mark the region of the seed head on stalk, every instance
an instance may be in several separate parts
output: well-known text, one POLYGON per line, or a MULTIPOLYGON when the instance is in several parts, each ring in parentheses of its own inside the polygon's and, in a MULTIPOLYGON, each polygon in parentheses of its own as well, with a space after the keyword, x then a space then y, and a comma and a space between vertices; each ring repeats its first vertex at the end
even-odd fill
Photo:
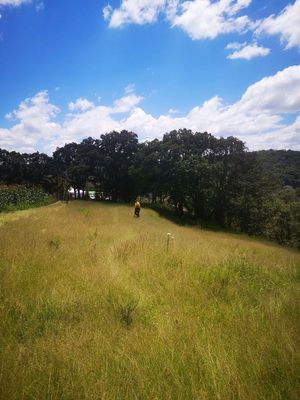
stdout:
POLYGON ((170 237, 171 239, 171 233, 167 233, 167 253, 169 249, 170 237))

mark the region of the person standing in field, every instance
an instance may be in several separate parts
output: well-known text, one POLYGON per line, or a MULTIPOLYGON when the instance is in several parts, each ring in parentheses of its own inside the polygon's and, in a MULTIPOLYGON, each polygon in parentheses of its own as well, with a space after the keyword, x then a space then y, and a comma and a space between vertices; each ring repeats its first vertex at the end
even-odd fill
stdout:
POLYGON ((134 214, 137 218, 138 216, 139 218, 141 206, 139 201, 137 200, 135 203, 135 207, 134 205, 135 209, 134 214))

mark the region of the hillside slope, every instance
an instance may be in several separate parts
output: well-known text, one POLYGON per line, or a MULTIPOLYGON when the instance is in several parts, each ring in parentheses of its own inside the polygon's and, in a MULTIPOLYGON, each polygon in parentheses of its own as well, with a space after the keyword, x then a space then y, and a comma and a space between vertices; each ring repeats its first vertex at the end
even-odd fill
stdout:
POLYGON ((278 176, 282 184, 290 186, 294 188, 300 188, 300 151, 284 150, 260 150, 262 151, 253 152, 257 154, 258 158, 266 172, 272 173, 278 176))
POLYGON ((110 399, 298 399, 300 386, 299 377, 299 282, 300 252, 249 239, 245 236, 205 231, 198 228, 181 227, 161 218, 154 211, 142 209, 141 219, 133 218, 133 209, 128 206, 78 202, 67 205, 58 204, 40 209, 14 221, 5 221, 0 230, 0 399, 110 399), (168 232, 173 238, 167 247, 168 232))

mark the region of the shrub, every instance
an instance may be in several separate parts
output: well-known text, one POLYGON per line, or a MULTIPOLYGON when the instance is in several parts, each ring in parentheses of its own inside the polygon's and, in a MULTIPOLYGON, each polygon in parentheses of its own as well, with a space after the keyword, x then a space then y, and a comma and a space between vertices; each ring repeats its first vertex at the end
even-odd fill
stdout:
POLYGON ((129 301, 128 303, 124 304, 119 307, 120 315, 120 321, 128 327, 132 325, 133 321, 133 315, 138 305, 138 301, 129 301))

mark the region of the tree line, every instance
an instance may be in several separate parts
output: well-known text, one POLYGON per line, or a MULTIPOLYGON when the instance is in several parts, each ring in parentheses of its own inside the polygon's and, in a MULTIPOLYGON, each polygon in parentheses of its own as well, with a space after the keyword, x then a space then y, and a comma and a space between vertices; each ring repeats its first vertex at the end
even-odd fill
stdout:
POLYGON ((125 131, 108 133, 96 139, 90 137, 79 143, 69 143, 55 150, 52 157, 42 153, 22 154, 0 149, 0 182, 6 184, 27 184, 40 185, 48 192, 62 198, 69 187, 74 187, 76 197, 83 190, 95 190, 98 198, 116 201, 130 201, 139 196, 146 198, 152 203, 168 204, 179 215, 187 214, 202 221, 212 221, 222 226, 253 235, 262 235, 280 243, 300 247, 300 179, 299 152, 249 152, 242 141, 233 137, 217 138, 206 132, 202 133, 180 128, 165 134, 161 140, 155 140, 139 143, 136 133, 125 131))

